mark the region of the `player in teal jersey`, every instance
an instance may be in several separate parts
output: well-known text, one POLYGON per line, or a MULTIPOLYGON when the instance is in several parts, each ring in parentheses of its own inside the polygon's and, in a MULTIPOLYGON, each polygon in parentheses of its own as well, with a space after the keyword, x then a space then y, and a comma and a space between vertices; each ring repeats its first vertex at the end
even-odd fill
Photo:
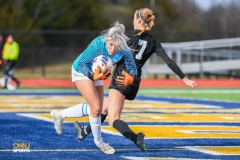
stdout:
MULTIPOLYGON (((76 85, 79 91, 85 99, 89 105, 89 119, 92 129, 95 144, 106 154, 112 154, 116 151, 111 146, 103 141, 101 137, 101 117, 100 115, 102 110, 104 94, 103 80, 107 79, 110 74, 110 71, 107 67, 104 71, 100 72, 100 66, 93 72, 91 68, 93 59, 99 55, 105 55, 110 57, 115 64, 122 59, 126 64, 126 71, 131 75, 128 81, 129 84, 131 84, 137 75, 137 71, 135 62, 130 48, 128 47, 127 42, 129 38, 125 34, 125 26, 116 22, 112 27, 102 32, 100 36, 94 39, 88 46, 76 59, 73 63, 72 68, 72 80, 76 85)), ((50 113, 53 119, 56 131, 58 134, 62 134, 62 126, 63 120, 67 117, 75 117, 76 113, 79 113, 74 110, 78 105, 62 110, 54 110, 50 113)))
MULTIPOLYGON (((100 55, 105 55, 111 58, 114 64, 115 64, 121 60, 122 58, 126 65, 128 72, 132 75, 136 75, 136 65, 134 65, 135 63, 133 56, 129 47, 125 46, 119 50, 117 47, 118 51, 117 51, 113 54, 107 50, 106 36, 99 36, 92 41, 84 52, 80 54, 77 58, 73 63, 73 69, 78 72, 81 73, 82 73, 86 76, 88 76, 89 73, 92 72, 91 68, 92 62, 94 58, 100 55)), ((116 44, 118 46, 122 44, 116 44)))

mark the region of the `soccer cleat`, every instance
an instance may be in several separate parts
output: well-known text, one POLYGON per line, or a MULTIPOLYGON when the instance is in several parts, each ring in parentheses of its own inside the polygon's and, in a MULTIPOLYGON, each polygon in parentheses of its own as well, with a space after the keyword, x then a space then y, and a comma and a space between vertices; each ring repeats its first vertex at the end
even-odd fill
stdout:
POLYGON ((74 126, 74 127, 78 134, 77 139, 79 141, 80 141, 84 140, 87 135, 84 131, 84 127, 81 126, 78 122, 79 121, 75 121, 74 126))
POLYGON ((114 154, 115 153, 115 149, 111 147, 108 143, 106 143, 101 140, 101 142, 100 140, 98 144, 96 143, 95 143, 100 150, 101 150, 106 154, 114 154))
POLYGON ((144 139, 145 135, 141 132, 137 134, 137 140, 135 144, 136 144, 139 149, 143 152, 146 152, 147 150, 146 146, 144 142, 144 139))
POLYGON ((54 124, 56 131, 59 135, 62 134, 62 124, 64 119, 63 119, 59 110, 52 110, 51 113, 50 112, 52 119, 53 117, 54 124))
POLYGON ((5 78, 0 78, 0 86, 4 88, 5 86, 5 80, 6 82, 5 78))

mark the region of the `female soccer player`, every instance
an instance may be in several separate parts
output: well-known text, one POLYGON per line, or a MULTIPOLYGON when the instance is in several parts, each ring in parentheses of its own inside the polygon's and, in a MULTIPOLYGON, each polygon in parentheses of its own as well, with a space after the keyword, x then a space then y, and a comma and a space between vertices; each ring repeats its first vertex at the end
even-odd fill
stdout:
MULTIPOLYGON (((100 72, 100 67, 98 67, 94 73, 91 69, 92 61, 99 55, 105 55, 110 57, 115 64, 122 59, 126 65, 127 70, 131 75, 136 76, 137 72, 136 66, 131 50, 127 44, 128 36, 124 35, 125 31, 125 26, 116 22, 112 27, 107 30, 103 31, 101 35, 93 40, 88 46, 77 58, 73 63, 72 68, 72 80, 76 85, 79 91, 85 99, 89 105, 90 111, 89 117, 89 121, 91 125, 92 130, 95 144, 106 154, 113 154, 115 151, 111 146, 103 141, 101 137, 101 118, 100 116, 102 109, 104 94, 103 81, 110 75, 110 71, 108 68, 102 72, 100 72)), ((74 117, 75 113, 75 108, 79 106, 77 105, 63 110, 54 110, 50 113, 54 121, 55 128, 57 133, 60 134, 62 133, 62 129, 61 125, 65 117, 74 117)), ((130 82, 129 83, 133 82, 133 80, 130 82)))
MULTIPOLYGON (((130 39, 127 44, 132 48, 138 72, 137 77, 135 77, 133 84, 127 86, 126 82, 129 76, 130 75, 123 71, 126 70, 124 61, 120 61, 117 65, 113 75, 111 83, 109 87, 109 93, 107 101, 104 104, 102 115, 102 123, 108 114, 109 125, 113 127, 117 130, 124 136, 132 141, 143 151, 147 150, 146 146, 144 142, 144 134, 140 132, 141 133, 134 133, 124 121, 120 119, 121 111, 122 111, 125 99, 129 100, 133 100, 136 96, 140 86, 142 68, 145 63, 154 52, 163 59, 170 69, 180 77, 186 85, 191 86, 193 89, 197 84, 196 82, 188 79, 176 64, 176 63, 169 58, 165 51, 162 47, 159 41, 149 34, 147 31, 152 29, 154 22, 155 16, 153 15, 153 11, 147 8, 142 8, 135 11, 133 22, 134 28, 133 32, 129 34, 130 39), (118 86, 121 85, 122 87, 118 86)), ((78 140, 83 140, 91 131, 90 124, 85 128, 81 127, 76 120, 74 126, 78 133, 78 140)))

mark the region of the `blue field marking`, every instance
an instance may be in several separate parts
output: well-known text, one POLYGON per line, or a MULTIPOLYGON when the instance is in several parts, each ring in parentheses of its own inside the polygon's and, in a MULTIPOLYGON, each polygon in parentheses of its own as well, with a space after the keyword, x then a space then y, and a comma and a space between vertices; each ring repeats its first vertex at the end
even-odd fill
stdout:
MULTIPOLYGON (((169 97, 151 96, 139 96, 141 95, 137 96, 135 100, 141 100, 156 101, 160 101, 172 103, 183 103, 202 104, 207 105, 220 106, 228 108, 240 108, 240 102, 223 101, 215 100, 202 100, 190 98, 181 98, 169 97)), ((40 96, 43 95, 62 96, 60 95, 67 96, 81 96, 81 94, 76 90, 18 90, 14 91, 2 90, 0 91, 0 95, 6 96, 9 95, 36 95, 40 96)), ((106 98, 108 95, 109 94, 105 94, 106 98)))
POLYGON ((190 98, 182 98, 166 97, 144 96, 137 96, 136 100, 142 100, 159 101, 167 101, 173 103, 186 103, 199 104, 210 105, 217 106, 221 106, 225 108, 240 108, 240 102, 221 101, 217 100, 201 100, 190 98))
MULTIPOLYGON (((0 112, 0 135, 1 139, 0 144, 0 159, 57 159, 55 160, 64 159, 98 159, 111 159, 151 159, 170 158, 201 159, 229 159, 234 160, 240 159, 240 153, 234 152, 238 154, 227 154, 227 152, 217 152, 217 154, 212 150, 205 152, 201 152, 202 147, 206 146, 227 147, 240 148, 240 139, 235 137, 229 138, 164 138, 146 139, 146 143, 148 148, 148 152, 141 152, 133 143, 122 136, 117 136, 103 132, 102 136, 104 140, 112 145, 116 149, 116 153, 113 155, 106 155, 97 148, 93 142, 93 137, 91 133, 83 142, 76 142, 76 133, 73 127, 73 123, 63 123, 63 135, 57 135, 52 122, 42 120, 23 116, 17 113, 12 113, 0 112), (12 153, 14 143, 30 143, 30 153, 12 153)), ((161 102, 165 101, 174 104, 196 104, 217 106, 221 106, 222 109, 240 109, 240 103, 234 102, 227 102, 199 100, 188 99, 170 98, 143 96, 138 96, 137 100, 161 102)), ((185 127, 190 126, 198 127, 200 126, 239 127, 240 122, 158 122, 146 122, 127 122, 130 126, 152 126, 153 129, 156 126, 181 126, 185 127)), ((43 91, 22 91, 14 92, 12 91, 5 95, 2 91, 0 95, 7 97, 13 95, 26 96, 24 95, 37 96, 48 96, 53 95, 62 96, 79 96, 79 93, 74 91, 49 91, 51 92, 43 91)), ((108 126, 108 122, 104 122, 102 126, 108 126)), ((149 112, 151 113, 166 114, 159 112, 149 112)), ((130 113, 138 113, 137 108, 136 111, 130 113)), ((219 113, 207 113, 215 115, 219 113)), ((89 123, 83 122, 82 124, 86 125, 89 123)), ((33 113, 25 113, 29 115, 33 113)), ((236 129, 236 133, 240 132, 236 129)), ((206 131, 200 131, 203 133, 206 131)))
POLYGON ((225 123, 217 122, 213 123, 209 122, 202 123, 204 122, 193 122, 189 123, 185 122, 153 122, 155 123, 151 122, 128 122, 129 125, 152 125, 150 126, 159 125, 185 125, 183 126, 187 125, 200 126, 206 126, 204 125, 213 126, 240 126, 240 123, 239 122, 233 123, 225 123))
POLYGON ((122 159, 121 156, 150 157, 162 157, 181 158, 179 157, 188 158, 196 158, 207 159, 211 158, 218 159, 232 158, 234 159, 240 157, 235 155, 231 156, 219 155, 218 156, 190 151, 184 148, 186 146, 207 146, 210 144, 216 146, 220 146, 227 144, 233 146, 240 146, 238 139, 163 139, 159 140, 151 139, 145 139, 149 149, 149 152, 143 153, 138 150, 129 140, 121 136, 114 136, 106 134, 102 134, 104 140, 110 143, 118 151, 113 155, 106 155, 99 151, 93 143, 93 138, 91 133, 83 142, 76 142, 76 135, 73 129, 73 124, 63 124, 63 134, 59 136, 56 134, 52 123, 33 119, 15 115, 14 113, 0 113, 0 121, 4 123, 0 127, 2 138, 0 150, 12 150, 13 143, 18 142, 30 143, 32 152, 28 153, 10 153, 4 152, 0 153, 2 158, 5 157, 20 158, 27 159, 31 157, 40 158, 44 158, 55 157, 61 159, 72 159, 79 158, 86 159, 90 157, 94 159, 98 157, 109 159, 122 159))

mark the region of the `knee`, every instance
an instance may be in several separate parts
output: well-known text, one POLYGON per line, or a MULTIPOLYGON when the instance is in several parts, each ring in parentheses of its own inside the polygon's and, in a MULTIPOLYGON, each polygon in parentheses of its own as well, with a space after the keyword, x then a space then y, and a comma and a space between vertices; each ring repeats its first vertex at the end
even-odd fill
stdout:
POLYGON ((94 117, 99 117, 101 113, 102 109, 100 104, 94 104, 96 105, 92 105, 90 108, 90 114, 94 117))

